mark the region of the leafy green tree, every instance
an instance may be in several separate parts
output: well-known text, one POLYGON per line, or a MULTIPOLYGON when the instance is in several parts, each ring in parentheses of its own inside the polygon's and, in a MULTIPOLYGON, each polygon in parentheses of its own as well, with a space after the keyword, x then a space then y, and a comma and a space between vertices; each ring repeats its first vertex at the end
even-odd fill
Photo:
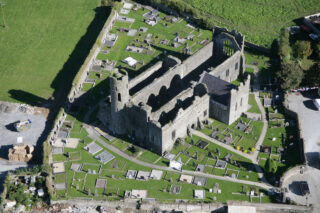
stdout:
POLYGON ((309 41, 298 41, 294 44, 293 49, 294 55, 296 58, 303 59, 308 58, 312 53, 311 45, 309 41))
POLYGON ((314 46, 314 50, 316 54, 318 60, 320 60, 320 43, 319 43, 314 46))
POLYGON ((306 85, 311 87, 315 86, 319 86, 320 84, 320 62, 317 62, 307 71, 304 82, 306 85))
POLYGON ((292 89, 293 88, 297 88, 300 84, 304 76, 304 74, 301 67, 300 68, 299 64, 293 61, 288 61, 290 62, 283 62, 280 69, 276 74, 277 77, 279 82, 280 87, 284 90, 292 89))
POLYGON ((268 160, 266 162, 265 166, 265 170, 266 172, 275 174, 277 170, 277 166, 276 162, 272 159, 268 158, 268 160))
POLYGON ((288 29, 284 28, 282 28, 280 32, 280 36, 279 47, 279 54, 282 59, 286 60, 290 60, 292 50, 290 46, 289 39, 289 33, 288 29))

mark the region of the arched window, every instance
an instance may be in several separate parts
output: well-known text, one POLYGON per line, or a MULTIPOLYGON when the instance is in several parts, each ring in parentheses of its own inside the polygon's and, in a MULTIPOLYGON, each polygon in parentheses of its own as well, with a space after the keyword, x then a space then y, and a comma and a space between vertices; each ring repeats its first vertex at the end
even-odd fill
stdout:
POLYGON ((237 102, 235 106, 235 111, 237 111, 237 102))
POLYGON ((229 69, 227 69, 226 72, 226 77, 230 76, 229 75, 229 69))
POLYGON ((242 97, 240 101, 240 106, 242 106, 242 99, 243 101, 242 97))

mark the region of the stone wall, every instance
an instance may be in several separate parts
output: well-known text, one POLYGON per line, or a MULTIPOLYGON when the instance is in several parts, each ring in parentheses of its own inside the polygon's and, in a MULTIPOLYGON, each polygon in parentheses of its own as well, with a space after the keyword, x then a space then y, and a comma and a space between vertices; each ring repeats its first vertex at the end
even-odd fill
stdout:
POLYGON ((147 78, 162 67, 163 66, 163 62, 162 61, 158 61, 158 62, 139 75, 134 78, 130 80, 129 85, 130 90, 132 88, 147 78))
POLYGON ((182 66, 184 66, 183 71, 184 69, 183 76, 185 76, 187 75, 199 66, 205 62, 213 56, 213 42, 211 42, 199 50, 182 62, 182 66))
POLYGON ((231 90, 231 95, 229 105, 229 115, 228 124, 231 124, 239 118, 242 114, 248 110, 249 91, 250 83, 250 76, 248 76, 244 83, 245 84, 241 83, 237 90, 231 90))
POLYGON ((232 56, 227 59, 221 64, 213 69, 210 73, 211 74, 214 76, 224 80, 228 82, 231 82, 236 80, 241 72, 242 72, 241 65, 243 60, 242 55, 243 55, 240 51, 236 51, 232 56), (236 68, 237 65, 237 70, 236 68))
POLYGON ((209 101, 210 97, 207 94, 201 97, 196 96, 193 104, 184 110, 180 109, 175 119, 171 122, 164 126, 162 130, 162 142, 163 140, 162 148, 162 152, 171 150, 177 138, 183 138, 187 136, 187 129, 192 126, 197 127, 199 123, 204 121, 209 118, 209 101))

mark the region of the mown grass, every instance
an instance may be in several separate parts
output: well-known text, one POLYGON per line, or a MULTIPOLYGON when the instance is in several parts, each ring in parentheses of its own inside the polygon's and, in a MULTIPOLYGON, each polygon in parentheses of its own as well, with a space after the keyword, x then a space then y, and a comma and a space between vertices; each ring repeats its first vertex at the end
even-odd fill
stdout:
POLYGON ((241 32, 245 35, 247 40, 261 45, 270 46, 273 39, 277 38, 281 28, 292 25, 294 20, 303 16, 317 12, 319 1, 317 0, 307 0, 309 1, 301 0, 284 0, 280 1, 268 0, 254 0, 256 1, 248 0, 205 0, 183 0, 186 2, 203 11, 213 15, 213 21, 216 22, 214 18, 215 17, 220 20, 224 20, 222 24, 230 29, 235 29, 241 32))
MULTIPOLYGON (((11 101, 18 101, 11 92, 18 91, 23 91, 47 100, 52 95, 55 89, 65 87, 64 81, 54 83, 53 81, 61 70, 83 35, 85 35, 88 27, 93 20, 96 14, 95 10, 100 4, 100 0, 94 0, 90 1, 82 0, 50 0, 46 1, 30 0, 26 1, 14 0, 3 0, 6 4, 4 9, 7 28, 0 28, 0 48, 1 52, 0 63, 0 100, 11 101)), ((69 73, 75 73, 69 69, 65 76, 65 80, 74 77, 69 73)), ((1 19, 0 24, 3 24, 1 19)))
POLYGON ((255 99, 254 94, 250 94, 249 97, 249 102, 248 102, 251 107, 248 111, 248 112, 261 114, 261 112, 257 104, 255 99))

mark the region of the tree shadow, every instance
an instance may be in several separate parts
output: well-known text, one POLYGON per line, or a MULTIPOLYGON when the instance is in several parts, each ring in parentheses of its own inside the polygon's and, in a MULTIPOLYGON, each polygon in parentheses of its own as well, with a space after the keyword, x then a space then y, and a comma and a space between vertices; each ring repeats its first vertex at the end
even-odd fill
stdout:
POLYGON ((34 156, 28 164, 40 163, 42 162, 43 154, 42 143, 45 141, 53 126, 53 122, 60 108, 66 106, 67 97, 72 87, 73 80, 89 54, 91 49, 95 43, 97 38, 103 27, 111 11, 111 7, 100 6, 94 9, 95 13, 95 17, 94 18, 88 27, 86 32, 80 39, 73 50, 68 59, 51 84, 51 86, 54 90, 52 97, 47 100, 25 91, 19 90, 11 90, 9 91, 11 98, 16 99, 17 101, 25 103, 32 106, 39 107, 44 107, 49 109, 49 113, 45 124, 45 128, 38 139, 35 148, 34 152, 34 156))
POLYGON ((316 111, 318 110, 315 106, 312 100, 307 100, 303 101, 304 106, 309 109, 316 111))
POLYGON ((320 153, 318 152, 308 152, 307 154, 306 152, 307 163, 308 161, 308 166, 318 169, 320 169, 320 165, 319 161, 320 157, 320 153))

